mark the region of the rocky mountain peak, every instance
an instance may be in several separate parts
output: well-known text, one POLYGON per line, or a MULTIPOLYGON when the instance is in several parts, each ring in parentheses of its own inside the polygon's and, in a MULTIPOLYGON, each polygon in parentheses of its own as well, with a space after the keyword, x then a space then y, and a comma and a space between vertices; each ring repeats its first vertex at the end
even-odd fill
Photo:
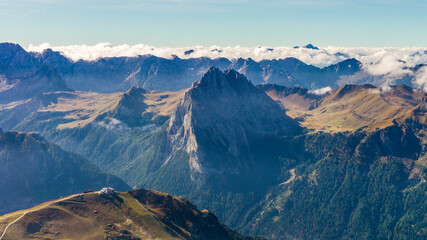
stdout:
POLYGON ((146 95, 147 91, 145 89, 137 87, 132 87, 131 89, 121 95, 119 100, 115 108, 111 111, 99 116, 98 119, 99 120, 106 118, 113 118, 118 120, 132 127, 136 126, 140 126, 144 124, 145 120, 143 114, 147 107, 147 106, 144 102, 146 95))
POLYGON ((301 47, 299 46, 295 46, 294 49, 304 48, 309 49, 315 50, 319 50, 319 48, 311 44, 307 44, 307 45, 301 47))
POLYGON ((22 75, 35 70, 40 65, 39 61, 35 58, 33 54, 26 52, 20 45, 11 43, 0 43, 0 74, 5 74, 8 78, 12 77, 12 78, 17 76, 22 75))
POLYGON ((232 69, 223 72, 216 68, 210 68, 202 78, 189 89, 171 117, 168 133, 172 149, 182 149, 188 152, 191 157, 190 162, 192 167, 201 173, 206 169, 224 170, 227 164, 229 170, 243 166, 247 166, 251 155, 253 144, 261 139, 295 134, 300 128, 295 122, 286 115, 285 111, 273 100, 261 90, 257 88, 242 75, 232 69))
POLYGON ((303 46, 308 49, 319 50, 319 48, 311 44, 307 44, 306 46, 303 46))
POLYGON ((4 43, 0 43, 0 53, 2 53, 2 56, 5 56, 13 54, 13 55, 19 52, 26 52, 19 44, 11 43, 8 42, 4 43))
POLYGON ((197 92, 205 96, 220 94, 225 94, 229 93, 236 94, 244 94, 256 91, 256 89, 252 83, 243 75, 234 70, 230 69, 224 72, 215 67, 211 67, 200 80, 194 83, 191 91, 193 95, 197 92))
POLYGON ((139 87, 132 87, 132 88, 128 90, 125 94, 125 95, 134 96, 139 96, 139 95, 147 93, 148 92, 144 89, 139 87))

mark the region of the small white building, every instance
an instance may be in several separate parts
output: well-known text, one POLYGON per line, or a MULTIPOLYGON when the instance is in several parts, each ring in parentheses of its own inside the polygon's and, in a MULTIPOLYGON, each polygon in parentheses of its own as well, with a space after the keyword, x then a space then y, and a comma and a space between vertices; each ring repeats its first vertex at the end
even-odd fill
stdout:
POLYGON ((113 188, 109 187, 105 187, 101 189, 99 194, 102 195, 113 195, 115 194, 115 190, 113 188))

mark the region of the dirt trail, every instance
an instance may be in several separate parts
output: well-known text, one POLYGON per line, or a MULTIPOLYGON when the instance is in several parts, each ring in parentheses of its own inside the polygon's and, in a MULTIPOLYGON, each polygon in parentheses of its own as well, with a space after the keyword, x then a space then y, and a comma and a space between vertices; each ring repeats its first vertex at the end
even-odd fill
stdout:
POLYGON ((70 196, 56 200, 46 205, 41 206, 38 208, 34 208, 30 210, 20 213, 18 213, 10 215, 0 218, 0 220, 14 216, 19 214, 23 214, 22 215, 10 223, 5 227, 1 236, 0 235, 0 240, 3 240, 3 238, 6 234, 8 228, 15 223, 21 219, 28 213, 34 212, 47 207, 55 203, 65 200, 69 199, 76 196, 80 195, 82 194, 75 194, 70 196))

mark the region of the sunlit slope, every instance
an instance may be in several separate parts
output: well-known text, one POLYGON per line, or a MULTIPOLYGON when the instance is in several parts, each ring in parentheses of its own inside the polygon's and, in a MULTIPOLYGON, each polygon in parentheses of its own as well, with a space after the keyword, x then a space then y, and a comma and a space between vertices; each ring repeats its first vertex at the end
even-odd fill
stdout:
POLYGON ((101 195, 97 192, 74 195, 70 197, 45 203, 30 209, 17 212, 0 217, 0 236, 4 234, 3 239, 86 239, 94 240, 99 239, 130 239, 134 240, 143 239, 246 239, 242 235, 238 234, 219 223, 216 217, 207 210, 199 211, 185 199, 154 191, 142 190, 138 190, 130 192, 117 192, 112 195, 101 195), (6 233, 3 232, 7 226, 6 233))
POLYGON ((404 85, 394 86, 387 89, 376 88, 371 85, 345 85, 322 97, 316 97, 307 92, 291 92, 285 89, 283 90, 265 89, 268 95, 282 104, 282 106, 288 110, 288 115, 301 121, 301 125, 311 129, 335 132, 342 131, 352 131, 362 128, 368 131, 372 131, 376 129, 381 129, 393 125, 395 121, 403 122, 408 118, 418 117, 416 118, 422 120, 426 110, 423 100, 426 96, 424 92, 410 88, 404 85))
POLYGON ((112 93, 80 92, 82 91, 68 92, 55 92, 42 94, 27 100, 0 105, 1 125, 5 128, 13 128, 17 123, 24 122, 34 122, 39 125, 51 124, 58 129, 68 129, 72 128, 83 127, 90 123, 103 120, 105 117, 116 118, 120 120, 127 121, 130 126, 139 125, 170 115, 182 97, 185 91, 171 92, 149 91, 138 88, 133 88, 126 92, 112 93))

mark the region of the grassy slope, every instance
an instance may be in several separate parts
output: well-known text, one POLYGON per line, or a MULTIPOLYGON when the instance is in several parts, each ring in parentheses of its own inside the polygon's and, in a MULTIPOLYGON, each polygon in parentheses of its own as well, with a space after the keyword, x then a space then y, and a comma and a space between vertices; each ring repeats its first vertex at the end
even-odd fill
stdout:
MULTIPOLYGON (((172 239, 155 221, 148 212, 143 209, 129 193, 119 193, 117 199, 111 200, 107 200, 101 199, 97 193, 76 196, 70 199, 61 200, 52 204, 46 203, 32 208, 37 210, 28 214, 8 229, 5 239, 35 239, 39 238, 60 239, 105 239, 105 231, 114 236, 114 231, 110 231, 106 230, 105 226, 113 223, 116 227, 125 229, 134 235, 143 239, 172 239), (41 225, 41 231, 35 232, 28 230, 31 225, 41 225)), ((11 222, 19 216, 20 212, 15 213, 3 216, 0 222, 2 226, 11 222)), ((19 212, 32 211, 30 209, 19 212)), ((168 228, 165 224, 163 227, 168 228)), ((179 236, 174 236, 179 239, 179 236)))
POLYGON ((109 239, 114 240, 167 239, 202 239, 225 240, 249 240, 262 238, 246 237, 228 228, 219 222, 213 214, 206 210, 200 211, 182 197, 176 197, 160 192, 141 189, 124 193, 118 192, 114 195, 104 196, 96 192, 92 193, 78 194, 62 199, 45 203, 30 209, 17 212, 0 217, 0 234, 3 234, 4 226, 11 224, 7 230, 4 239, 72 239, 95 240, 109 239))
POLYGON ((425 93, 417 91, 401 85, 394 87, 387 91, 382 91, 379 89, 363 86, 352 86, 344 86, 335 90, 329 95, 325 96, 321 99, 317 100, 296 94, 292 94, 286 95, 282 93, 271 90, 267 92, 269 96, 282 104, 282 106, 288 110, 288 114, 292 117, 301 119, 301 125, 311 129, 332 132, 353 131, 363 127, 369 131, 373 131, 393 125, 396 120, 403 121, 411 116, 411 114, 417 107, 425 93), (315 106, 315 108, 308 110, 310 106, 315 106))

